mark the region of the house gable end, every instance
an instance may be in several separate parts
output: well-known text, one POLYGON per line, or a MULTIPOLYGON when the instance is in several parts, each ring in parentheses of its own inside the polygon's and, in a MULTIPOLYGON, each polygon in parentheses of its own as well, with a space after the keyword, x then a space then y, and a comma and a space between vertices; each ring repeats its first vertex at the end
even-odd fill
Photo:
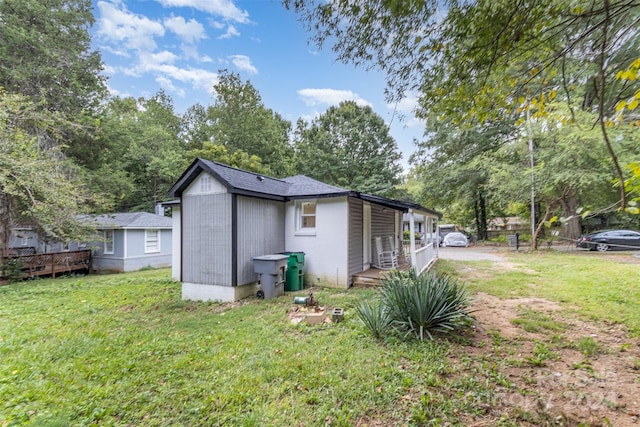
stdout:
POLYGON ((213 194, 227 193, 228 191, 227 187, 217 179, 207 172, 201 171, 183 191, 183 195, 213 194))

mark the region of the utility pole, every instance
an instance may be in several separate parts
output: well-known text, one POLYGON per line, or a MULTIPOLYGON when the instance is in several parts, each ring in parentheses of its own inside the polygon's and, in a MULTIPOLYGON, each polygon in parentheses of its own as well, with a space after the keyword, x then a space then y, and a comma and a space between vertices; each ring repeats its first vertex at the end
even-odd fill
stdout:
POLYGON ((532 241, 533 243, 535 232, 536 227, 535 214, 535 191, 534 168, 533 141, 530 119, 530 110, 531 109, 527 108, 527 118, 528 140, 530 163, 531 192, 530 199, 531 197, 531 231, 532 241))

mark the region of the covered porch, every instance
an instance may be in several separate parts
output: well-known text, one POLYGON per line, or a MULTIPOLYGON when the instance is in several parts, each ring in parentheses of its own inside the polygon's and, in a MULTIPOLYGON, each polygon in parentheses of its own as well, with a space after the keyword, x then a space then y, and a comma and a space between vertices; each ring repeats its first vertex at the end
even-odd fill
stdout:
POLYGON ((440 217, 437 212, 416 208, 408 208, 404 216, 408 224, 409 238, 402 240, 402 234, 398 233, 395 237, 388 237, 392 240, 391 248, 398 255, 393 268, 382 268, 374 263, 368 268, 361 272, 354 274, 352 285, 356 287, 366 287, 379 286, 383 278, 393 270, 407 271, 413 269, 420 275, 429 270, 438 258, 439 245, 437 237, 437 223, 440 217), (418 220, 422 223, 422 228, 427 232, 418 232, 416 225, 418 220))

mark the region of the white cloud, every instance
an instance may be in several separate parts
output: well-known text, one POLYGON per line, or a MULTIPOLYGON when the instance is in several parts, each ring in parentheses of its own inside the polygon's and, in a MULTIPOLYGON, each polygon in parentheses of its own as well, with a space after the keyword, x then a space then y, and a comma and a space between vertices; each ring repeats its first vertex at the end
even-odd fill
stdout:
POLYGON ((233 55, 229 57, 231 61, 239 70, 247 72, 251 74, 258 74, 257 68, 251 63, 251 59, 247 56, 243 55, 233 55))
POLYGON ((120 91, 112 87, 107 84, 107 90, 111 96, 115 97, 119 97, 123 98, 128 96, 132 96, 130 94, 120 91))
POLYGON ((403 113, 412 115, 418 104, 418 99, 413 96, 408 96, 399 101, 397 104, 389 104, 386 106, 390 109, 395 109, 403 113))
POLYGON ((188 23, 182 16, 172 16, 164 19, 165 26, 180 37, 185 43, 194 43, 198 40, 206 38, 206 34, 203 25, 194 19, 189 20, 188 23))
POLYGON ((102 73, 106 75, 113 75, 116 73, 116 69, 115 67, 110 65, 104 64, 102 69, 102 73))
POLYGON ((229 25, 226 32, 222 35, 217 38, 220 39, 228 39, 232 37, 239 36, 240 34, 238 30, 232 25, 229 25))
POLYGON ((105 1, 98 1, 99 14, 98 25, 98 34, 104 39, 116 43, 120 43, 130 48, 142 50, 152 50, 156 48, 154 37, 164 35, 164 28, 162 24, 144 16, 131 13, 121 4, 116 4, 105 1), (122 5, 122 9, 117 8, 122 5))
POLYGON ((387 108, 393 111, 399 115, 401 121, 403 121, 405 127, 414 127, 419 126, 423 124, 420 120, 415 117, 415 110, 418 106, 418 98, 412 95, 406 97, 401 100, 396 104, 387 104, 387 108))
POLYGON ((156 53, 141 53, 139 58, 139 62, 141 67, 156 65, 161 64, 173 64, 178 58, 178 56, 172 52, 168 51, 164 51, 156 53))
POLYGON ((247 11, 238 9, 231 0, 156 0, 165 7, 189 7, 214 15, 220 16, 227 20, 231 20, 241 23, 249 23, 249 15, 247 11))
POLYGON ((164 76, 159 76, 156 78, 156 82, 162 87, 160 88, 166 89, 166 90, 176 94, 181 97, 183 97, 186 95, 186 91, 182 88, 178 88, 174 85, 172 80, 164 76))
POLYGON ((213 85, 217 83, 218 79, 218 74, 203 69, 189 68, 181 68, 168 64, 148 64, 144 71, 153 73, 157 75, 156 82, 160 78, 175 80, 193 86, 194 89, 203 90, 210 94, 213 94, 213 85))
POLYGON ((309 106, 315 106, 319 104, 336 105, 343 101, 353 101, 360 106, 371 106, 371 104, 352 91, 346 90, 340 90, 324 88, 325 89, 305 88, 307 89, 302 89, 297 92, 305 104, 309 106))

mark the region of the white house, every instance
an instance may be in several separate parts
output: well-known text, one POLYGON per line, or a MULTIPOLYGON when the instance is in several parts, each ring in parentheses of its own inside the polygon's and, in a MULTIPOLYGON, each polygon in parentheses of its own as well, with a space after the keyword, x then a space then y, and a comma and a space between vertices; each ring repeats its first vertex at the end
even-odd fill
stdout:
MULTIPOLYGON (((353 191, 329 185, 302 175, 281 179, 277 179, 238 169, 219 163, 197 158, 171 189, 170 195, 179 199, 170 205, 173 210, 174 250, 173 269, 174 278, 182 282, 183 299, 233 301, 255 293, 258 275, 254 273, 253 257, 284 252, 305 252, 305 284, 342 288, 348 288, 353 282, 353 275, 364 271, 376 264, 376 237, 384 237, 385 244, 392 242, 399 245, 402 231, 402 213, 408 213, 412 217, 418 214, 437 220, 441 214, 422 206, 353 191)), ((423 272, 435 259, 437 250, 432 247, 410 257, 416 269, 423 272)))

